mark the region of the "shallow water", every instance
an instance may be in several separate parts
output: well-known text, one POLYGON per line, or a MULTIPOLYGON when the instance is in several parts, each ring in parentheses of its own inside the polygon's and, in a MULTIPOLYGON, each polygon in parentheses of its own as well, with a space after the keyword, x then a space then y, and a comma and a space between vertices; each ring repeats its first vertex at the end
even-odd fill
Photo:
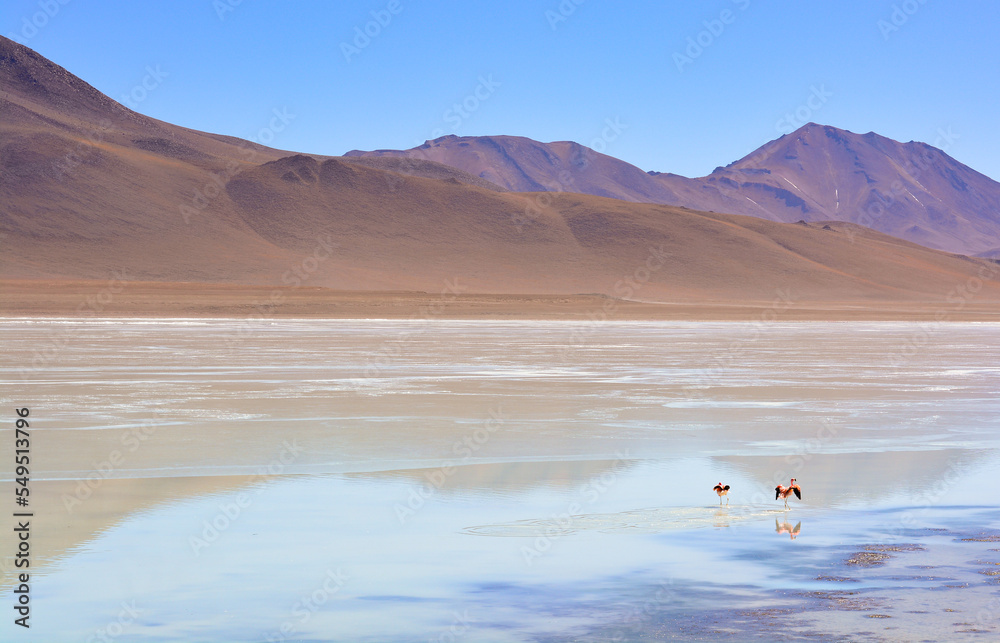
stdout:
MULTIPOLYGON (((819 639, 976 640, 1000 624, 999 548, 1000 510, 993 489, 1000 480, 1000 325, 869 323, 645 323, 172 320, 76 321, 0 321, 2 404, 11 418, 0 434, 12 450, 14 407, 30 407, 32 421, 32 629, 0 624, 3 640, 247 641, 773 639, 780 635, 819 639), (804 496, 786 512, 772 489, 794 476, 804 496), (710 490, 720 480, 732 486, 727 507, 710 490)), ((3 598, 13 605, 12 532, 5 528, 3 598)), ((3 458, 3 489, 13 489, 11 458, 3 458)))

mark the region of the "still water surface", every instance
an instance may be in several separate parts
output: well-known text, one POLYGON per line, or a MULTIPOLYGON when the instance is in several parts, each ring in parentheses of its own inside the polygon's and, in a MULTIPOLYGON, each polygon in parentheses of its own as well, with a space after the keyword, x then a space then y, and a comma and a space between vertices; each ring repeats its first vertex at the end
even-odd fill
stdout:
MULTIPOLYGON (((0 626, 1 640, 243 641, 770 640, 786 632, 805 638, 976 639, 1000 624, 997 485, 1000 481, 1000 325, 871 323, 647 323, 323 321, 166 320, 8 320, 0 322, 2 402, 10 417, 0 437, 12 449, 14 407, 30 407, 32 423, 32 629, 25 633, 7 617, 0 626), (786 512, 772 489, 794 476, 803 487, 803 499, 786 512), (732 486, 727 507, 710 490, 719 480, 732 486)), ((9 616, 14 600, 11 529, 4 528, 2 601, 9 616)), ((4 458, 2 497, 13 498, 12 468, 4 458)))

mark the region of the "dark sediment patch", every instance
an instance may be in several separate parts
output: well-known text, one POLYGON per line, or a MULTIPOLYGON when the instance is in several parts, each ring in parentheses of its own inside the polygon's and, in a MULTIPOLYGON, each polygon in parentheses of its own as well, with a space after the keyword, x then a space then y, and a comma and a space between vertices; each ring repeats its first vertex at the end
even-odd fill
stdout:
POLYGON ((799 594, 804 597, 827 602, 825 605, 821 603, 824 609, 829 609, 845 611, 868 611, 886 606, 884 599, 863 596, 853 591, 812 591, 799 594))
POLYGON ((980 532, 982 533, 958 539, 960 542, 1000 542, 1000 532, 980 532))
POLYGON ((926 551, 926 546, 915 544, 900 544, 898 545, 867 545, 864 549, 868 551, 889 552, 903 552, 926 551))
POLYGON ((844 562, 846 565, 858 567, 876 567, 884 565, 886 561, 892 558, 891 553, 905 552, 926 551, 926 548, 921 545, 913 544, 901 544, 897 545, 865 545, 862 550, 854 554, 844 562))
POLYGON ((875 567, 884 565, 886 560, 888 560, 892 557, 888 554, 878 552, 862 551, 853 555, 845 561, 845 565, 859 567, 875 567))
POLYGON ((982 570, 978 570, 978 573, 987 577, 987 584, 994 585, 1000 585, 1000 570, 996 569, 984 569, 982 570))

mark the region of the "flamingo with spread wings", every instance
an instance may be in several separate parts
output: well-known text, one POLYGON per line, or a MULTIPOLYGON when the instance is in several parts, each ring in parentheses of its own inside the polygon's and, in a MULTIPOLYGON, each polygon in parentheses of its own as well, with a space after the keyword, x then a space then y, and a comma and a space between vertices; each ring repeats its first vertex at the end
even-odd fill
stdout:
POLYGON ((776 493, 775 499, 783 499, 785 504, 785 509, 789 510, 788 498, 793 492, 797 499, 801 499, 801 490, 800 486, 796 484, 796 479, 792 477, 789 487, 785 487, 779 484, 775 489, 776 493))

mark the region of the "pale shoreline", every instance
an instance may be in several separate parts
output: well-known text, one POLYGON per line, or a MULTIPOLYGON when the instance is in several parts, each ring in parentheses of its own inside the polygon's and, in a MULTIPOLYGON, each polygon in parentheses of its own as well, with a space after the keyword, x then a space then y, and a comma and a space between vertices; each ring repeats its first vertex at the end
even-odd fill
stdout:
POLYGON ((46 281, 3 280, 0 284, 0 318, 121 318, 346 319, 559 320, 589 323, 604 321, 883 321, 942 322, 1000 321, 1000 301, 977 300, 973 294, 960 299, 942 297, 939 301, 828 301, 804 297, 799 301, 793 292, 787 300, 777 296, 771 301, 740 301, 686 300, 658 303, 618 299, 599 294, 462 294, 394 291, 340 291, 318 288, 138 282, 46 281))

